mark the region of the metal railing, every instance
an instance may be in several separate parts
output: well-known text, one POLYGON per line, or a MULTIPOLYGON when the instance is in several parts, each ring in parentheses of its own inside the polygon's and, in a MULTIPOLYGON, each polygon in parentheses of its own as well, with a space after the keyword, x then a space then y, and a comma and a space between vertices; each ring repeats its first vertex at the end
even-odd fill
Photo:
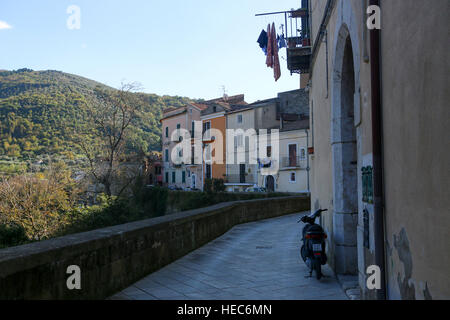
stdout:
POLYGON ((307 167, 307 162, 306 158, 303 158, 298 156, 296 157, 282 157, 281 160, 281 164, 280 168, 282 169, 287 168, 295 168, 306 169, 307 167))
POLYGON ((238 174, 228 174, 224 179, 225 183, 236 183, 255 184, 256 182, 256 180, 253 174, 242 175, 238 174))

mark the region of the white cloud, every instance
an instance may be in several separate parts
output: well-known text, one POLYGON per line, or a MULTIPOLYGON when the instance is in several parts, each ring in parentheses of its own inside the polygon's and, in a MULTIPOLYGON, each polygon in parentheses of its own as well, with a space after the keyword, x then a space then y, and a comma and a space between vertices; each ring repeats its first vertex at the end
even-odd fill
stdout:
POLYGON ((0 30, 6 29, 10 29, 13 27, 11 26, 6 22, 0 20, 0 30))

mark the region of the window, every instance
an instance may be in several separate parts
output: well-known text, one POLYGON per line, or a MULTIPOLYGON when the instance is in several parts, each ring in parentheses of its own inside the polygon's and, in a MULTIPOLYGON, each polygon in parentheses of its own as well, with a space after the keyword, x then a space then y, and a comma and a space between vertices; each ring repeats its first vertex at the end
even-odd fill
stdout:
POLYGON ((293 171, 290 175, 290 182, 296 182, 296 173, 294 172, 293 171))
POLYGON ((182 183, 185 183, 186 181, 186 172, 184 171, 182 171, 182 183))
POLYGON ((191 149, 191 164, 194 165, 195 163, 195 149, 194 145, 191 149))
POLYGON ((211 161, 212 158, 211 145, 207 145, 205 148, 205 161, 211 161))
POLYGON ((177 129, 178 131, 181 127, 181 125, 179 124, 177 124, 177 129))
POLYGON ((172 172, 172 183, 175 183, 176 181, 176 172, 172 172))
POLYGON ((211 179, 212 177, 211 166, 210 164, 206 164, 205 167, 205 175, 206 179, 211 179))
POLYGON ((267 146, 267 156, 269 159, 272 155, 272 147, 271 146, 267 146))
POLYGON ((169 162, 169 150, 167 149, 165 149, 165 162, 169 162))
POLYGON ((195 132, 195 121, 192 121, 191 126, 191 137, 194 138, 195 132))
POLYGON ((204 122, 203 125, 203 134, 205 139, 209 139, 210 137, 211 122, 209 120, 208 122, 204 122))
POLYGON ((178 154, 179 158, 182 158, 183 156, 183 149, 181 148, 178 149, 178 154))
POLYGON ((236 138, 235 143, 237 147, 242 147, 244 143, 242 142, 244 142, 243 135, 241 134, 239 136, 238 134, 235 138, 235 140, 236 138))
POLYGON ((169 129, 167 126, 165 129, 165 137, 168 138, 169 136, 169 129))
POLYGON ((242 123, 243 121, 243 116, 242 115, 238 115, 237 117, 237 121, 238 123, 242 123))
POLYGON ((215 105, 213 108, 213 112, 216 113, 217 112, 217 108, 215 105))
POLYGON ((291 144, 287 147, 289 148, 289 167, 296 167, 297 165, 297 145, 295 144, 291 144))
POLYGON ((169 183, 169 174, 167 171, 165 174, 165 182, 168 183, 169 183))

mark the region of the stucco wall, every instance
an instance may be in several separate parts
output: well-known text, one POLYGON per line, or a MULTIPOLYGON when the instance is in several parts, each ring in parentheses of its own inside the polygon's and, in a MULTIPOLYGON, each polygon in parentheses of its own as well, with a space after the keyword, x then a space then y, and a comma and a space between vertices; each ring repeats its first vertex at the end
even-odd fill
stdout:
MULTIPOLYGON (((372 164, 371 147, 370 78, 370 64, 364 61, 364 47, 368 45, 368 37, 364 43, 363 5, 361 0, 336 1, 326 30, 326 34, 315 59, 311 76, 310 105, 312 134, 309 142, 314 148, 314 155, 310 156, 311 168, 311 209, 328 208, 329 212, 322 217, 322 222, 329 235, 328 244, 330 258, 329 263, 338 272, 347 272, 352 269, 351 265, 358 268, 361 288, 365 288, 365 266, 371 264, 373 257, 373 232, 371 236, 371 248, 367 249, 362 246, 363 225, 362 212, 365 208, 370 212, 372 224, 373 220, 372 204, 362 204, 362 190, 361 167, 372 164), (344 154, 346 145, 338 146, 341 142, 348 143, 347 138, 343 133, 343 120, 341 95, 342 63, 346 36, 351 39, 354 76, 354 123, 345 123, 346 128, 351 128, 355 131, 357 171, 357 185, 355 190, 349 190, 344 179, 339 171, 345 161, 344 154), (357 215, 340 214, 341 211, 350 212, 342 202, 345 198, 345 192, 357 195, 357 215), (346 248, 357 243, 357 255, 346 248), (334 251, 337 244, 341 244, 338 253, 334 251)), ((324 13, 327 0, 314 1, 312 15, 313 33, 315 38, 324 13)))
MULTIPOLYGON (((448 273, 450 262, 449 238, 450 232, 448 185, 450 178, 448 169, 450 144, 448 137, 449 119, 449 93, 448 73, 450 63, 448 38, 450 1, 442 0, 425 2, 417 0, 405 1, 382 0, 381 15, 382 19, 381 30, 382 99, 385 212, 387 285, 389 299, 450 298, 450 277, 448 273)), ((362 13, 367 1, 353 0, 341 0, 336 2, 327 29, 326 41, 321 43, 311 74, 310 100, 313 134, 310 141, 316 150, 311 159, 311 196, 312 210, 321 207, 336 211, 338 197, 333 192, 333 185, 337 186, 335 167, 337 157, 332 151, 340 130, 338 113, 341 76, 338 63, 342 56, 341 46, 343 36, 349 35, 352 41, 355 72, 355 123, 357 140, 358 174, 358 266, 361 286, 364 298, 374 298, 374 292, 365 289, 365 268, 374 263, 373 205, 362 202, 361 167, 372 165, 371 120, 370 60, 364 60, 365 50, 369 49, 368 36, 364 42, 365 26, 362 13), (369 248, 363 247, 363 208, 369 211, 369 248)), ((338 225, 333 214, 325 214, 322 220, 325 228, 329 234, 330 265, 343 254, 332 252, 336 236, 333 232, 338 225)), ((318 0, 313 3, 313 32, 316 36, 327 0, 318 0)))
MULTIPOLYGON (((200 119, 200 110, 190 105, 183 108, 187 110, 186 112, 166 118, 161 120, 162 128, 162 145, 163 173, 162 171, 164 185, 166 182, 166 172, 169 173, 169 181, 167 185, 181 187, 191 187, 191 179, 189 176, 188 170, 185 165, 174 167, 171 159, 172 153, 177 153, 176 148, 182 148, 181 144, 174 141, 172 141, 172 135, 177 129, 177 125, 179 124, 181 129, 191 131, 192 125, 192 121, 198 121, 197 126, 201 126, 200 119), (169 153, 169 162, 165 162, 165 150, 167 149, 169 153), (186 182, 182 184, 182 171, 186 172, 186 182), (176 182, 172 183, 172 172, 176 172, 176 182), (170 135, 166 138, 166 127, 167 127, 170 135)), ((196 185, 198 189, 201 187, 201 174, 196 173, 197 181, 196 185)), ((201 128, 196 128, 197 131, 201 132, 201 128)), ((167 116, 172 114, 174 112, 166 114, 167 116)), ((197 170, 197 167, 192 170, 197 170)))
POLYGON ((63 237, 18 247, 0 250, 0 299, 102 299, 119 291, 152 272, 168 264, 221 235, 237 224, 309 210, 309 198, 298 196, 295 197, 273 198, 260 200, 229 202, 206 208, 189 211, 167 216, 63 237), (78 265, 81 269, 81 290, 68 290, 66 284, 67 276, 66 271, 69 265, 78 265))
POLYGON ((448 194, 450 178, 450 141, 449 137, 450 119, 450 86, 449 82, 450 60, 449 21, 450 1, 446 0, 421 1, 417 0, 408 1, 382 1, 382 59, 384 151, 386 226, 388 280, 388 293, 390 299, 421 299, 425 298, 442 299, 450 299, 450 198, 448 194))
MULTIPOLYGON (((202 120, 204 124, 204 122, 211 122, 211 132, 214 130, 218 130, 222 136, 222 141, 216 137, 216 141, 211 143, 212 157, 212 178, 223 179, 226 174, 226 118, 224 115, 216 117, 202 120), (222 157, 221 164, 219 158, 222 157)), ((204 178, 205 176, 205 163, 203 164, 204 170, 204 178)), ((216 135, 212 132, 211 137, 216 135)))
MULTIPOLYGON (((253 164, 250 162, 256 162, 257 154, 257 139, 255 125, 255 109, 249 110, 227 114, 227 129, 237 130, 242 128, 244 136, 243 140, 244 146, 237 149, 235 144, 233 150, 227 147, 227 159, 232 159, 233 163, 231 165, 231 161, 227 161, 226 174, 231 176, 234 180, 240 173, 240 166, 237 159, 243 159, 243 164, 246 163, 247 183, 245 184, 256 184, 257 170, 257 164, 253 164), (242 123, 238 123, 238 116, 242 116, 242 123), (247 138, 246 133, 250 133, 247 138), (251 132, 255 134, 250 135, 251 132)), ((234 140, 229 142, 234 144, 234 140)), ((229 190, 233 190, 232 185, 229 190)), ((244 188, 247 186, 241 186, 244 188)))

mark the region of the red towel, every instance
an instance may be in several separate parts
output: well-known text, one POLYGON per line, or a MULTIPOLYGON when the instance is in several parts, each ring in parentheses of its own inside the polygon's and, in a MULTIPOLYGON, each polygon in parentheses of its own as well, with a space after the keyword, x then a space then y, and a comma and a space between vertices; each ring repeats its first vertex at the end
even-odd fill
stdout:
POLYGON ((273 22, 272 27, 272 36, 271 34, 272 48, 273 60, 274 76, 276 82, 279 78, 280 78, 281 74, 279 57, 278 52, 278 47, 276 33, 275 29, 275 25, 273 22))
POLYGON ((273 68, 273 41, 272 37, 273 37, 270 25, 269 23, 268 28, 268 32, 267 30, 268 37, 267 54, 266 63, 267 67, 269 67, 273 68))

